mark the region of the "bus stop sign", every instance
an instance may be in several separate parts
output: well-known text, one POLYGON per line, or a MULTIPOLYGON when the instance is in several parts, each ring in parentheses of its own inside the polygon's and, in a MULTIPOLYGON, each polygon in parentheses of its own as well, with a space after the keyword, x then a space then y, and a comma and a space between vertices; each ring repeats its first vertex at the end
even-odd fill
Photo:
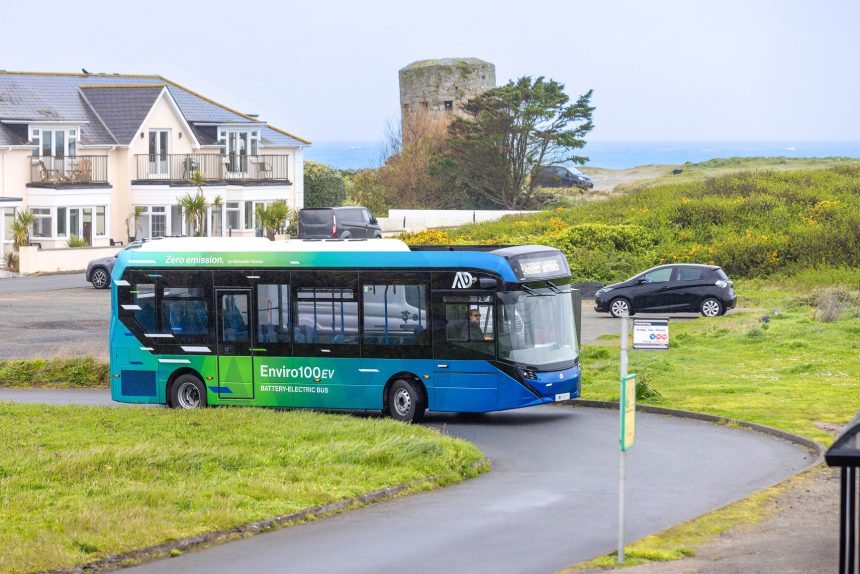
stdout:
POLYGON ((651 319, 634 319, 633 324, 633 349, 648 349, 667 350, 669 347, 669 322, 668 318, 655 318, 651 319))

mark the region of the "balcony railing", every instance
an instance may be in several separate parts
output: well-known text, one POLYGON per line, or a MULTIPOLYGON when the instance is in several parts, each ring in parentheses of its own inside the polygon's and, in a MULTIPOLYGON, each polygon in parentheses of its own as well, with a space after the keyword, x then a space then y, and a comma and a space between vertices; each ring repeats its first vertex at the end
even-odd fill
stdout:
POLYGON ((199 171, 205 181, 226 181, 230 180, 249 181, 281 181, 289 183, 288 170, 288 155, 260 155, 254 156, 240 155, 192 154, 145 154, 136 156, 137 170, 137 181, 188 182, 194 173, 199 171))
POLYGON ((64 157, 38 156, 31 157, 31 182, 43 184, 56 185, 89 184, 91 183, 102 184, 108 183, 108 156, 68 156, 64 157))

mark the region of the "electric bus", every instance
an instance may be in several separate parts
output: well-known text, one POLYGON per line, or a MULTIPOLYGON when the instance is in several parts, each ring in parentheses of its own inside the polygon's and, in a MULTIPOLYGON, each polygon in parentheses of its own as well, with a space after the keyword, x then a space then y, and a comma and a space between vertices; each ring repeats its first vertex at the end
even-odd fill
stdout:
POLYGON ((580 293, 572 287, 569 266, 561 251, 541 245, 486 247, 464 246, 409 246, 396 239, 269 242, 266 238, 168 238, 119 253, 112 275, 112 317, 109 331, 112 400, 133 403, 158 403, 183 409, 219 405, 251 405, 294 408, 380 410, 396 419, 409 422, 420 420, 426 411, 488 412, 569 400, 580 395, 579 338, 580 293))

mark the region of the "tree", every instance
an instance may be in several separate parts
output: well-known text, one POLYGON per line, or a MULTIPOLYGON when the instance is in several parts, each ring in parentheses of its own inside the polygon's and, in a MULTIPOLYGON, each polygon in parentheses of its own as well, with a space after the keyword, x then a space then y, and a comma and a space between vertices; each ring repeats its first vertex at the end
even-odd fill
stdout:
POLYGON ((183 209, 189 229, 189 233, 195 236, 203 236, 205 233, 205 228, 206 214, 209 206, 202 189, 205 179, 199 170, 195 170, 189 178, 189 182, 197 187, 197 193, 193 196, 188 192, 177 198, 177 202, 183 209))
POLYGON ((256 209, 257 218, 269 239, 274 241, 276 234, 284 231, 291 217, 291 211, 287 206, 284 200, 274 202, 268 206, 258 205, 256 209))
POLYGON ((34 221, 34 217, 31 211, 25 209, 17 212, 12 225, 13 245, 13 249, 17 252, 20 247, 29 245, 30 233, 30 228, 34 221))
POLYGON ((306 161, 304 165, 304 207, 333 207, 342 205, 346 198, 346 189, 344 178, 335 170, 329 166, 318 162, 306 161))
POLYGON ((189 229, 189 233, 195 236, 203 236, 203 223, 205 220, 205 215, 208 205, 204 195, 199 192, 192 196, 189 192, 177 198, 177 202, 183 209, 189 229))
POLYGON ((591 89, 571 105, 562 84, 540 77, 533 79, 525 77, 485 92, 466 103, 463 108, 466 115, 456 119, 449 127, 449 148, 444 161, 450 167, 454 185, 494 205, 510 209, 522 208, 530 204, 534 191, 531 175, 537 166, 569 162, 581 164, 588 160, 573 153, 585 145, 584 137, 593 127, 591 120, 594 108, 590 106, 591 89))

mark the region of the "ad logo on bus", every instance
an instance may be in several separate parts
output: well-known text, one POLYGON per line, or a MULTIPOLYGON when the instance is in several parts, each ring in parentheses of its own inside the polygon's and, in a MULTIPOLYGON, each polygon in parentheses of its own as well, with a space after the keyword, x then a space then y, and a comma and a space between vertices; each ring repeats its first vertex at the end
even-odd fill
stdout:
POLYGON ((452 286, 453 289, 461 288, 464 289, 470 288, 475 281, 475 278, 468 272, 457 272, 454 279, 452 286))

